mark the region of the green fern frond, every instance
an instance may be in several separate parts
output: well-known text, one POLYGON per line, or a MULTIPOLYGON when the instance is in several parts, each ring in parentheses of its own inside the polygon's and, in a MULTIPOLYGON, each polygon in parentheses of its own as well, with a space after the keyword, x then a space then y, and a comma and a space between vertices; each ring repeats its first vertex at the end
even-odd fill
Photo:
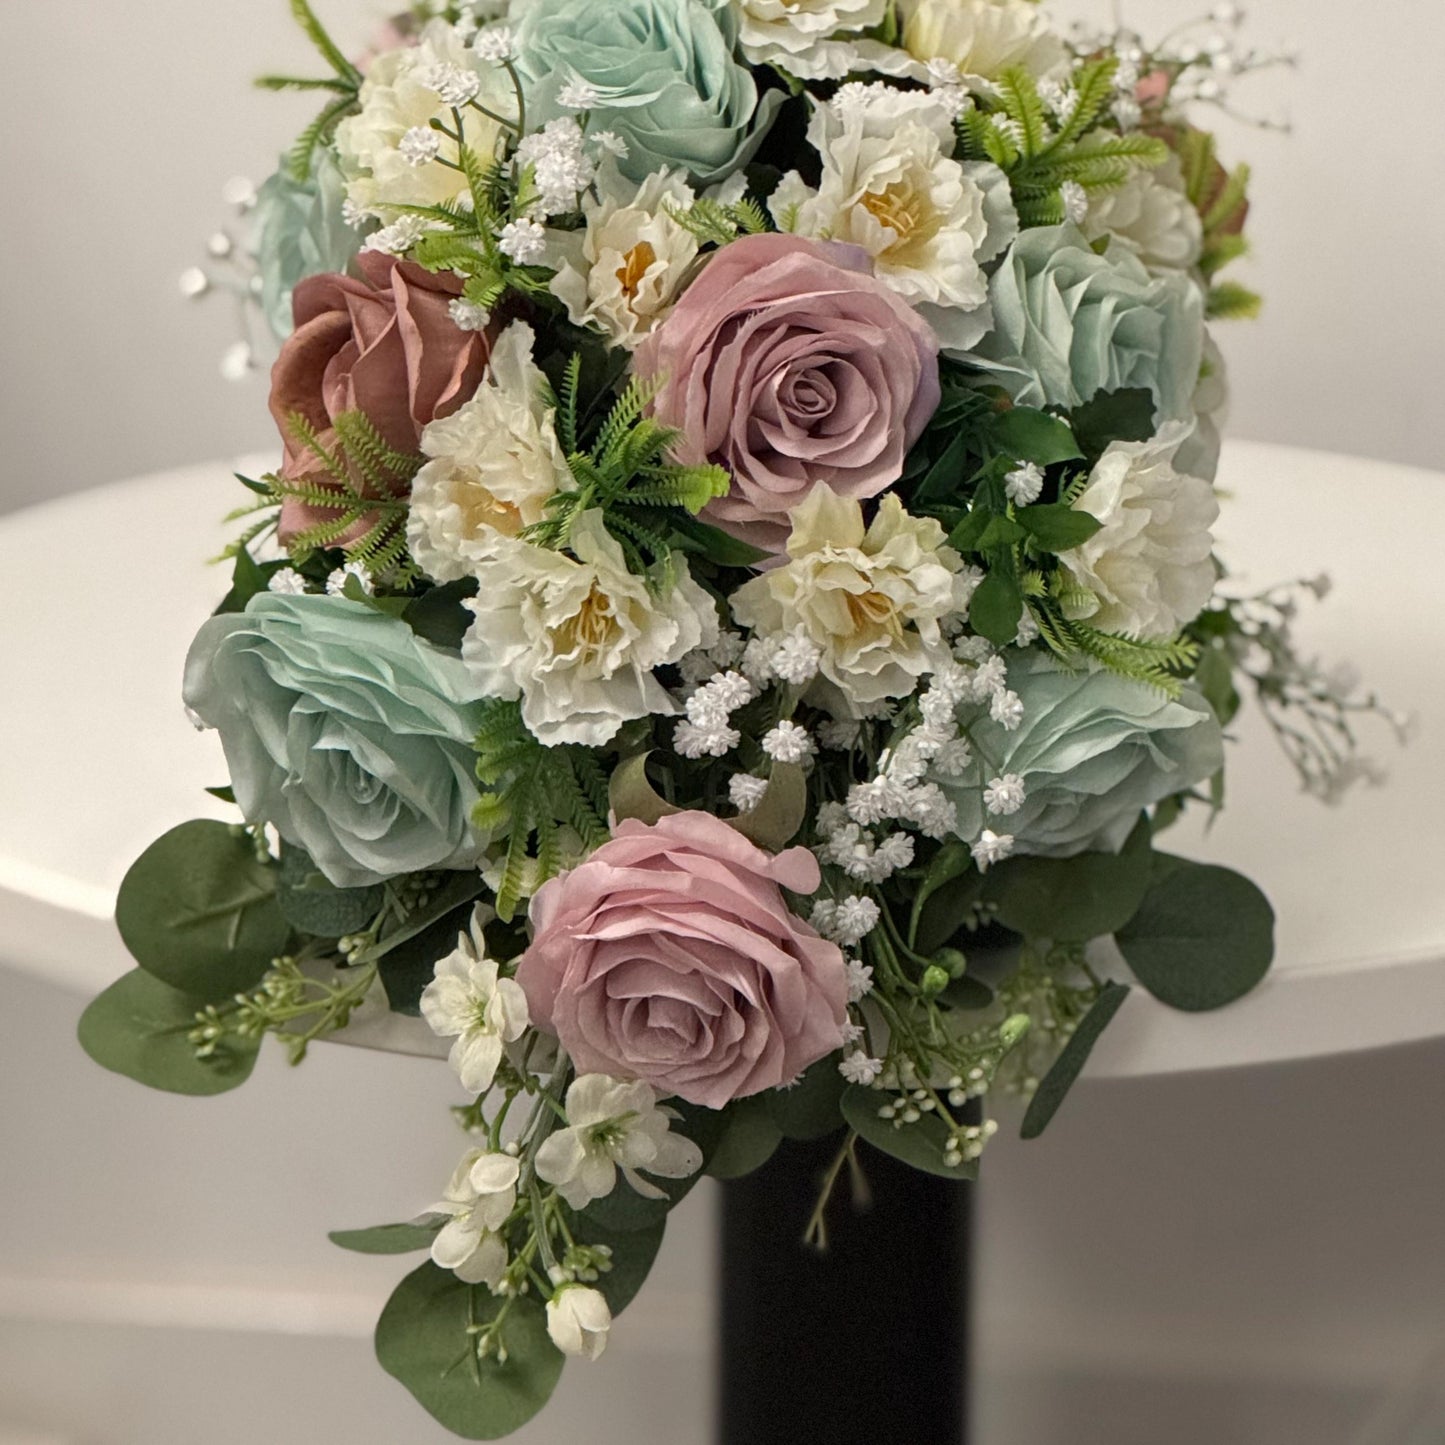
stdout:
POLYGON ((1211 287, 1206 301, 1206 313, 1209 318, 1222 320, 1253 319, 1258 316, 1262 307, 1262 298, 1256 293, 1235 282, 1221 282, 1211 287))
POLYGON ((1025 160, 1034 157, 1044 149, 1048 128, 1045 110, 1034 76, 1022 67, 1014 66, 1005 70, 996 85, 999 99, 1006 115, 1018 124, 1020 141, 1019 148, 1025 160))
POLYGON ((1075 109, 1051 145, 1049 150, 1061 150, 1073 145, 1098 121, 1112 98, 1118 62, 1116 57, 1107 57, 1080 67, 1073 80, 1077 98, 1075 109))
POLYGON ((1208 132, 1196 129, 1187 129, 1181 137, 1178 144, 1185 190, 1192 204, 1198 209, 1202 207, 1206 190, 1216 157, 1216 144, 1214 136, 1208 132))
POLYGON ((353 91, 359 89, 362 79, 360 72, 331 37, 313 11, 307 0, 291 0, 292 16, 325 61, 332 66, 338 78, 348 83, 353 91))
POLYGON ((574 353, 565 367, 556 416, 556 426, 564 454, 570 455, 578 450, 578 410, 582 359, 580 353, 574 353))
POLYGON ((288 153, 287 170, 291 178, 298 183, 303 183, 310 177, 314 152, 330 140, 341 120, 357 107, 355 92, 348 92, 326 106, 302 132, 288 153))

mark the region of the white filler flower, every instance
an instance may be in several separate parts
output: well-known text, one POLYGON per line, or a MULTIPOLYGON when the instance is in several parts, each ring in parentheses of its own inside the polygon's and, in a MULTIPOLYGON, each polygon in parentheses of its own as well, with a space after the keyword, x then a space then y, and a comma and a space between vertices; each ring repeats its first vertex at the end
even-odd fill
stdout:
POLYGON ((451 1270, 466 1283, 485 1284, 495 1292, 500 1288, 508 1263, 507 1249, 501 1233, 514 1208, 520 1168, 517 1157, 475 1149, 467 1153, 458 1166, 442 1200, 432 1210, 449 1218, 432 1242, 431 1258, 439 1267, 451 1270))
POLYGON ((420 444, 429 459, 415 478, 407 523, 408 543, 418 564, 435 580, 445 582, 473 575, 478 564, 494 555, 499 543, 542 519, 547 501, 559 490, 572 486, 572 477, 554 428, 555 404, 545 376, 533 359, 534 334, 531 326, 516 321, 498 339, 492 349, 488 375, 470 400, 454 413, 425 427, 420 444))
POLYGON ((1100 532, 1059 558, 1073 583, 1092 598, 1069 609, 1072 616, 1106 632, 1144 639, 1170 638, 1196 617, 1209 600, 1216 582, 1211 529, 1219 514, 1219 504, 1210 482, 1178 472, 1172 462, 1192 431, 1190 422, 1168 422, 1154 439, 1144 442, 1114 442, 1103 454, 1074 506, 1102 522, 1100 532))
POLYGON ((552 1341, 563 1354, 594 1361, 601 1356, 607 1345, 612 1316, 604 1296, 594 1288, 573 1284, 562 1287, 546 1305, 547 1328, 552 1341))
POLYGON ((644 1082, 623 1082, 602 1074, 587 1074, 575 1080, 568 1089, 566 1103, 567 1127, 551 1134, 539 1148, 535 1160, 537 1176, 554 1187, 571 1208, 578 1209, 613 1192, 619 1167, 632 1189, 646 1198, 664 1198, 662 1191, 639 1175, 638 1169, 665 1178, 686 1178, 702 1166, 701 1150, 692 1141, 670 1132, 670 1117, 656 1106, 655 1091, 644 1082))
POLYGON ((434 980, 424 989, 420 1004, 422 1015, 438 1036, 456 1036, 448 1058, 465 1088, 476 1095, 490 1089, 506 1045, 522 1036, 528 1025, 528 1007, 522 988, 512 979, 500 977, 498 963, 487 957, 483 929, 488 914, 479 906, 473 913, 469 935, 460 933, 456 950, 436 962, 434 980))
POLYGON ((462 654, 481 696, 523 699, 522 714, 527 727, 544 744, 578 743, 593 747, 606 744, 627 721, 653 714, 674 715, 677 707, 653 671, 717 640, 717 611, 710 597, 685 571, 668 591, 653 593, 644 578, 628 571, 621 547, 606 531, 600 511, 588 511, 573 522, 569 544, 573 556, 515 541, 478 567, 479 596, 466 604, 476 618, 463 641, 462 654))

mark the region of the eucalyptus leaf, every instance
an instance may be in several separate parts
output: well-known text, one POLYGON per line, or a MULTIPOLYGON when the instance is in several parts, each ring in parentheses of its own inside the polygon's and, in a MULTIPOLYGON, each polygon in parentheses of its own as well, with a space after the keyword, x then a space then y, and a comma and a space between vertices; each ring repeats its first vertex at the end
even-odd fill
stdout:
POLYGON ((914 932, 913 945, 920 953, 930 956, 954 939, 984 895, 986 876, 970 865, 968 871, 956 874, 932 888, 918 914, 917 928, 914 932))
POLYGON ((725 821, 748 840, 772 852, 779 852, 789 844, 804 822, 807 810, 807 789, 806 776, 801 767, 793 763, 775 762, 772 767, 766 791, 753 809, 725 821))
POLYGON ((1023 508, 1016 513, 1017 520, 1039 548, 1051 553, 1061 553, 1082 545, 1101 529, 1101 522, 1088 512, 1075 509, 1066 503, 1054 503, 1023 508))
POLYGON ((950 1130, 934 1113, 923 1114, 917 1122, 898 1127, 895 1121, 879 1117, 878 1110, 893 1097, 882 1091, 851 1084, 842 1095, 842 1111, 847 1122, 863 1140, 884 1153, 925 1172, 956 1181, 970 1181, 977 1178, 977 1162, 965 1161, 954 1167, 944 1165, 943 1158, 950 1130))
POLYGON ((460 649, 462 641, 473 620, 473 614, 462 605, 464 601, 476 596, 479 584, 475 578, 465 578, 434 587, 408 603, 402 614, 403 619, 418 636, 435 645, 454 651, 460 649))
POLYGON ((394 1255, 429 1249, 444 1221, 438 1216, 429 1222, 398 1223, 362 1229, 331 1231, 328 1236, 332 1243, 348 1251, 372 1255, 394 1255))
POLYGON ((304 849, 283 843, 279 861, 277 899, 281 912, 290 924, 299 931, 319 938, 336 939, 361 931, 372 923, 385 900, 385 889, 380 885, 357 888, 336 888, 322 875, 304 849))
POLYGON ((740 1178, 752 1173, 768 1161, 783 1140, 783 1133, 773 1114, 767 1096, 760 1094, 736 1101, 724 1110, 725 1126, 720 1141, 705 1165, 705 1171, 712 1177, 724 1180, 740 1178))
POLYGON ((291 930, 276 901, 276 869, 258 858, 250 835, 218 821, 192 820, 169 831, 147 849, 124 876, 117 901, 116 921, 123 940, 139 966, 173 987, 205 1002, 217 1002, 254 987, 286 947, 291 930))
POLYGON ((611 810, 618 820, 634 819, 653 826, 663 817, 672 815, 681 811, 661 797, 647 777, 646 764, 651 752, 644 752, 623 760, 613 772, 609 785, 609 801, 611 810))
POLYGON ((995 415, 992 426, 993 440, 999 449, 1020 460, 1047 466, 1082 457, 1082 453, 1072 430, 1066 422, 1050 414, 1026 407, 1015 407, 995 415))
POLYGON ((839 1054, 833 1053, 813 1064, 794 1085, 771 1092, 767 1095, 773 1120, 785 1138, 805 1141, 825 1137, 843 1127, 841 1099, 845 1084, 838 1070, 839 1054))
POLYGON ((1052 1119, 1080 1074, 1097 1041, 1130 992, 1128 985, 1111 982, 1105 985, 1090 1011, 1080 1022, 1052 1067, 1040 1083, 1029 1106, 1021 1127, 1021 1136, 1027 1140, 1038 1137, 1052 1119))
POLYGON ((1071 413, 1074 434, 1087 457, 1098 458, 1113 441, 1147 441, 1155 434, 1155 408, 1152 394, 1148 388, 1127 388, 1109 392, 1100 391, 1071 413))
POLYGON ((611 1251, 612 1269, 600 1273, 594 1285, 604 1296, 613 1315, 619 1315, 638 1294, 650 1273, 664 1237, 666 1214, 643 1229, 625 1230, 610 1228, 592 1216, 589 1208, 573 1215, 571 1225, 574 1238, 578 1243, 594 1246, 607 1246, 611 1251))
POLYGON ((1146 896, 1133 918, 1115 934, 1116 942, 1133 972, 1146 989, 1163 1003, 1181 1010, 1195 1012, 1220 1008, 1249 992, 1263 979, 1274 957, 1274 911, 1265 896, 1251 881, 1230 870, 1159 853, 1146 896))
POLYGON ((128 973, 92 1001, 80 1018, 77 1032, 80 1045, 94 1061, 109 1070, 156 1089, 189 1096, 212 1096, 236 1088, 251 1076, 260 1042, 229 1039, 210 1059, 199 1059, 187 1035, 196 1027, 196 1014, 206 1006, 203 1000, 182 993, 140 969, 128 973))
POLYGON ((494 1297, 483 1285, 467 1285, 429 1261, 407 1276, 389 1298, 376 1328, 375 1345, 378 1361, 446 1428, 466 1440, 494 1440, 510 1434, 532 1419, 551 1398, 565 1360, 548 1335, 543 1305, 526 1295, 508 1301, 494 1297), (494 1355, 478 1361, 475 1348, 477 1327, 493 1321, 504 1307, 508 1309, 501 1336, 508 1354, 504 1364, 494 1355))

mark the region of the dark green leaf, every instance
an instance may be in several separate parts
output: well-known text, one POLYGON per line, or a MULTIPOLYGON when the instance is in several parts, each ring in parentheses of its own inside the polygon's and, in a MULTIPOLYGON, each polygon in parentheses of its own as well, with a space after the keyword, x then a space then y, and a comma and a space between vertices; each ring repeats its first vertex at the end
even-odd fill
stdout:
POLYGON ((725 1126, 720 1141, 705 1166, 708 1175, 724 1180, 740 1178, 753 1172, 767 1162, 782 1141, 783 1135, 765 1095, 754 1095, 731 1104, 723 1111, 725 1126))
POLYGON ((375 1345, 378 1361, 445 1427, 466 1440, 494 1440, 511 1433, 533 1418, 549 1399, 559 1378, 565 1360, 548 1336, 543 1305, 526 1295, 510 1301, 502 1336, 508 1356, 504 1365, 493 1355, 479 1361, 474 1347, 476 1327, 490 1322, 508 1302, 492 1296, 484 1286, 467 1285, 429 1261, 407 1276, 392 1294, 376 1327, 375 1345))
POLYGON ((986 877, 985 898, 997 906, 998 921, 1023 936, 1063 942, 1084 942, 1113 933, 1133 918, 1151 884, 1151 828, 1143 814, 1119 854, 1086 853, 1063 859, 1016 857, 994 867, 986 877))
POLYGON ((1129 388, 1111 392, 1100 392, 1072 412, 1073 432, 1087 457, 1099 457, 1113 441, 1144 441, 1153 437, 1155 411, 1152 393, 1147 388, 1129 388))
POLYGON ((399 1223, 363 1229, 332 1231, 327 1237, 337 1246, 353 1252, 372 1255, 394 1255, 429 1249, 444 1220, 438 1216, 432 1223, 399 1223))
POLYGON ((437 646, 454 651, 460 649, 463 638, 474 619, 472 613, 461 604, 477 594, 478 584, 475 578, 465 578, 435 587, 409 602, 402 614, 403 618, 417 635, 437 646))
POLYGON ((1077 510, 1062 502, 1025 508, 1016 513, 1017 519, 1038 547, 1053 554, 1061 553, 1081 545, 1100 530, 1101 522, 1088 512, 1077 510))
POLYGON ((1004 571, 998 569, 989 572, 974 594, 969 609, 969 619, 974 631, 1000 648, 1011 644, 1017 634, 1024 608, 1024 599, 1018 582, 1004 571))
POLYGON ((270 578, 281 568, 290 565, 284 559, 261 564, 256 562, 243 546, 236 554, 233 571, 232 586, 216 610, 217 615, 243 612, 253 597, 268 590, 270 578))
POLYGON ((1116 933, 1116 941, 1131 969, 1149 992, 1169 1006, 1186 1011, 1204 1011, 1222 1007, 1249 992, 1264 978, 1274 955, 1274 912, 1264 894, 1249 880, 1231 870, 1161 854, 1157 856, 1149 890, 1133 919, 1116 933))
POLYGON ((993 439, 1000 450, 1019 460, 1046 466, 1079 458, 1083 455, 1069 425, 1061 419, 1030 408, 1016 407, 996 415, 993 424, 993 439))
POLYGON ((967 552, 975 550, 987 526, 996 515, 985 507, 975 505, 953 529, 948 536, 948 544, 959 552, 967 552))
POLYGON ((1083 1019, 1036 1091, 1023 1120, 1021 1134, 1024 1139, 1033 1139, 1040 1135, 1054 1116, 1082 1070, 1095 1044, 1130 992, 1130 987, 1111 981, 1105 985, 1090 1011, 1083 1019))
POLYGON ((593 1285, 604 1295, 613 1316, 620 1314, 637 1295, 651 1270, 663 1240, 666 1220, 665 1214, 645 1228, 632 1230, 609 1228, 593 1216, 590 1208, 570 1217, 574 1239, 579 1243, 594 1246, 607 1246, 611 1251, 612 1269, 601 1273, 593 1285))
POLYGON ((233 790, 230 785, 206 788, 205 792, 223 802, 234 805, 237 801, 233 790))
POLYGON ((303 849, 283 843, 279 861, 277 898, 281 912, 295 929, 318 938, 337 939, 363 930, 374 920, 385 899, 385 889, 380 885, 358 888, 337 888, 326 880, 303 849))
POLYGON ((1194 679, 1222 726, 1227 726, 1237 715, 1241 705, 1241 697, 1234 683, 1232 662, 1223 646, 1211 645, 1202 650, 1194 679))
POLYGON ((995 999, 994 991, 986 984, 968 973, 951 981, 940 997, 953 1008, 968 1011, 981 1010, 990 1007, 995 999))
POLYGON ((925 1172, 958 1181, 975 1180, 978 1171, 976 1162, 966 1161, 955 1167, 945 1166, 943 1157, 950 1130, 934 1113, 925 1114, 915 1123, 897 1127, 894 1121, 878 1117, 878 1109, 889 1102, 892 1096, 882 1091, 852 1084, 843 1092, 842 1109, 845 1119, 861 1138, 882 1152, 925 1172))
MULTIPOLYGON (((955 938, 984 894, 985 876, 974 869, 970 853, 967 869, 932 888, 919 914, 913 944, 921 954, 929 957, 955 938)), ((966 855, 969 851, 965 844, 960 846, 966 855)))
POLYGON ((929 504, 959 499, 964 495, 967 477, 965 464, 969 457, 974 439, 968 431, 960 431, 951 441, 923 477, 915 493, 913 505, 917 509, 929 504))
POLYGON ((419 1016, 422 992, 434 979, 436 962, 456 949, 459 935, 468 931, 473 908, 472 903, 465 903, 438 918, 385 953, 378 963, 379 974, 392 1011, 411 1016, 419 1016))
POLYGON ((1024 527, 1017 521, 1003 515, 995 515, 989 518, 976 544, 976 550, 987 551, 1010 547, 1024 540, 1027 534, 1024 527))
POLYGON ((767 559, 770 554, 728 534, 719 528, 695 518, 684 516, 669 516, 668 521, 675 535, 675 545, 681 549, 699 555, 718 566, 739 568, 752 567, 767 559))
POLYGON ((258 859, 250 834, 221 822, 197 819, 172 829, 143 853, 124 877, 117 900, 116 919, 123 941, 141 967, 175 988, 208 1002, 216 1002, 254 987, 285 948, 291 931, 276 902, 276 870, 258 859))
POLYGON ((845 1084, 838 1070, 839 1054, 834 1053, 812 1065, 795 1085, 772 1092, 768 1097, 772 1118, 784 1137, 796 1140, 809 1140, 821 1138, 843 1127, 840 1103, 845 1084))
POLYGON ((974 865, 970 848, 959 839, 950 839, 942 844, 931 861, 915 893, 910 918, 909 939, 910 945, 916 945, 917 934, 925 907, 934 893, 947 884, 973 870, 974 865))
POLYGON ((188 1037, 205 1002, 180 992, 142 970, 134 970, 115 982, 87 1007, 78 1023, 78 1040, 87 1054, 102 1066, 150 1087, 182 1095, 211 1096, 236 1088, 248 1078, 254 1067, 259 1041, 230 1041, 210 1059, 199 1060, 188 1037))

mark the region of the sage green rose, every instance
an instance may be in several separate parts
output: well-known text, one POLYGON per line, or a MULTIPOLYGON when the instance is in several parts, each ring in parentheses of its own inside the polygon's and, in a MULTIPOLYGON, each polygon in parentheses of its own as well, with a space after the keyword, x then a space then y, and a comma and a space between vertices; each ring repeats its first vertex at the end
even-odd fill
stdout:
POLYGON ((1200 377, 1204 333, 1203 300, 1199 287, 1182 272, 1152 276, 1135 254, 1116 242, 1099 256, 1076 225, 1027 229, 1019 236, 989 284, 995 329, 978 345, 973 361, 995 374, 1020 406, 1073 408, 1102 391, 1147 387, 1154 396, 1157 422, 1193 417, 1192 398, 1200 377))
POLYGON ((261 281, 260 302, 269 327, 281 342, 293 332, 292 295, 297 284, 311 275, 346 272, 361 248, 362 236, 344 221, 345 180, 329 148, 321 147, 312 173, 305 182, 295 182, 284 165, 258 189, 250 246, 261 281))
POLYGON ((1223 764, 1223 735, 1211 707, 1189 684, 1175 701, 1159 690, 1103 670, 1067 672, 1042 653, 1015 651, 1008 654, 1008 685, 1022 700, 1024 721, 1015 732, 1008 732, 983 710, 978 720, 962 715, 975 757, 960 777, 935 779, 958 808, 958 835, 970 841, 985 827, 1014 836, 1016 853, 1062 858, 1086 851, 1119 851, 1144 808, 1211 778, 1223 764), (1016 773, 1023 781, 1026 799, 1015 814, 999 817, 986 812, 982 791, 995 777, 1016 773))
POLYGON ((203 722, 219 731, 238 804, 249 822, 273 824, 284 840, 305 849, 328 880, 339 888, 363 886, 422 869, 473 867, 481 850, 469 816, 478 796, 471 743, 481 723, 474 691, 460 658, 420 639, 405 622, 343 597, 262 593, 243 612, 213 617, 202 626, 186 660, 183 697, 203 722))
POLYGON ((518 70, 523 79, 530 128, 572 112, 558 101, 563 88, 578 80, 594 88, 600 99, 591 109, 590 133, 612 131, 626 143, 628 153, 618 164, 625 175, 638 183, 656 171, 681 167, 701 184, 723 179, 742 167, 759 145, 782 100, 781 92, 769 92, 761 102, 752 72, 735 58, 737 19, 728 0, 526 0, 512 7, 518 70))

